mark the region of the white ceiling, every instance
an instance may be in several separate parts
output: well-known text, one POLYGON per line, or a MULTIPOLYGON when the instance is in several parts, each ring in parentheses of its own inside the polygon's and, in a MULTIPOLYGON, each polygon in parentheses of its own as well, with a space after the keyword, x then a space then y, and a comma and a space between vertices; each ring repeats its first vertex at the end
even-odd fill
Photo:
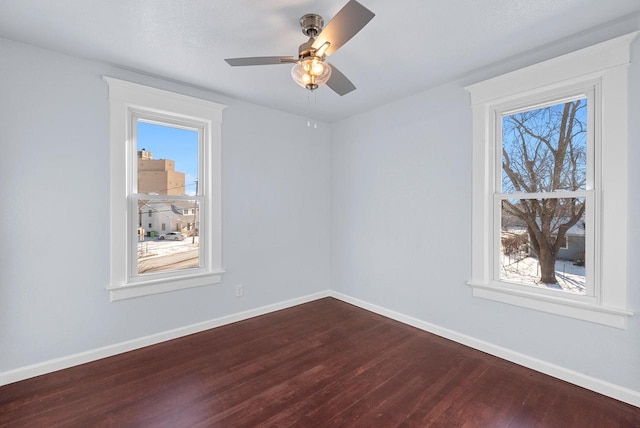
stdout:
POLYGON ((640 15, 640 0, 358 0, 377 15, 366 27, 329 59, 352 80, 358 89, 342 98, 324 86, 310 95, 291 80, 289 65, 232 68, 223 60, 228 57, 297 55, 297 47, 306 40, 297 22, 304 13, 319 13, 327 22, 348 0, 0 0, 0 37, 39 46, 85 58, 95 59, 130 69, 175 80, 255 103, 331 122, 451 80, 492 64, 616 20, 635 19, 640 15))

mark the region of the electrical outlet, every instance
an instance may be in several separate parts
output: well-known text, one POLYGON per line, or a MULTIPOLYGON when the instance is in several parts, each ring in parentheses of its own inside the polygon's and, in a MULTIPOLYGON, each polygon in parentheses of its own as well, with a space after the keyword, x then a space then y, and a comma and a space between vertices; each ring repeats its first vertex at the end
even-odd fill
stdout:
POLYGON ((242 284, 238 284, 237 286, 236 284, 236 297, 242 297, 243 295, 243 286, 242 284))

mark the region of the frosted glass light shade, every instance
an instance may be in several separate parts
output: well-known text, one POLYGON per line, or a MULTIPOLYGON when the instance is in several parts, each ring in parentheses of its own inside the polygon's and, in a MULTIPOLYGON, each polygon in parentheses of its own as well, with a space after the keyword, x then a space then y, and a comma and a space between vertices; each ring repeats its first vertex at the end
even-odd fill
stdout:
POLYGON ((300 61, 293 66, 291 73, 293 80, 302 87, 310 90, 314 90, 328 81, 331 75, 331 67, 327 64, 319 60, 315 57, 309 57, 300 61))

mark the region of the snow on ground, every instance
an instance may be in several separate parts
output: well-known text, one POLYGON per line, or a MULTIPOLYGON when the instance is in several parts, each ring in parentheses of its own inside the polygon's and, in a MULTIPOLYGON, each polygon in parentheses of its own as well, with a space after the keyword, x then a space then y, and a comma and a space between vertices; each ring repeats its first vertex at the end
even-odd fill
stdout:
POLYGON ((146 240, 138 243, 138 251, 139 259, 147 258, 157 256, 164 256, 189 251, 198 248, 199 242, 199 237, 195 236, 195 243, 192 243, 193 239, 192 237, 188 237, 182 241, 176 241, 160 240, 157 238, 146 238, 146 240))
POLYGON ((500 274, 500 278, 511 282, 550 288, 560 289, 579 294, 585 294, 585 266, 575 266, 572 261, 557 260, 555 265, 557 284, 545 284, 539 282, 540 276, 540 270, 538 260, 532 257, 526 257, 522 259, 502 255, 500 274))
MULTIPOLYGON (((575 266, 572 261, 556 260, 556 277, 559 284, 544 284, 539 282, 540 274, 538 259, 528 256, 521 259, 511 256, 503 255, 501 261, 500 278, 507 281, 521 284, 560 289, 579 294, 585 294, 585 266, 575 266)), ((191 236, 182 241, 167 241, 150 238, 138 244, 139 260, 149 258, 169 255, 188 251, 198 248, 198 236, 193 244, 191 236)))

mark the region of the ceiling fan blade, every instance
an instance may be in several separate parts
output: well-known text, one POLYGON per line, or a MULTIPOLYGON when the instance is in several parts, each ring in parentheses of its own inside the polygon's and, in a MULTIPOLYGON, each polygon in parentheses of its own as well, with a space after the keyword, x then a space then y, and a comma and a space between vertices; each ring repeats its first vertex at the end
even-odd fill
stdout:
POLYGON ((375 15, 375 14, 359 3, 355 0, 350 0, 334 17, 324 28, 317 37, 312 46, 316 50, 326 43, 324 42, 329 42, 330 46, 325 51, 325 55, 330 55, 346 43, 362 29, 375 15))
POLYGON ((230 65, 233 66, 244 66, 263 65, 267 65, 289 63, 293 63, 297 62, 297 59, 291 56, 271 56, 269 57, 256 57, 234 58, 229 58, 224 60, 230 65))
POLYGON ((332 69, 331 75, 329 79, 325 84, 329 87, 335 92, 341 96, 342 96, 356 89, 355 85, 341 72, 337 68, 331 64, 329 64, 332 69))

